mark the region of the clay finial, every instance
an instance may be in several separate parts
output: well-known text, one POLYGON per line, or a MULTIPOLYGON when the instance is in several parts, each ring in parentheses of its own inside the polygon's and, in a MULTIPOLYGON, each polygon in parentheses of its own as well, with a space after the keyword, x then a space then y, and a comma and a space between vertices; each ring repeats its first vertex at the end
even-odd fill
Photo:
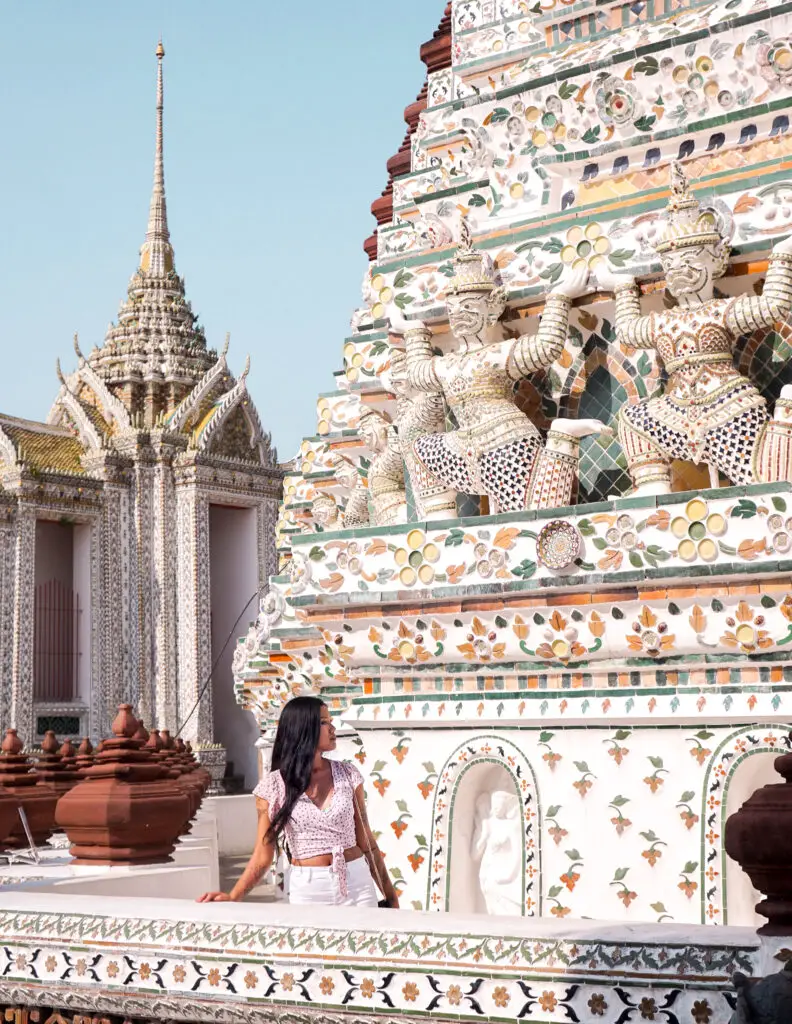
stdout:
POLYGON ((174 750, 174 741, 169 730, 165 729, 160 731, 163 749, 168 750, 174 750))
POLYGON ((152 729, 149 734, 149 738, 146 744, 146 748, 154 752, 158 752, 162 750, 163 746, 159 731, 156 729, 152 729))
POLYGON ((177 737, 174 742, 177 753, 182 754, 186 752, 186 748, 184 742, 181 737, 177 737))
POLYGON ((13 728, 7 729, 5 738, 0 746, 3 754, 12 756, 20 754, 23 749, 23 745, 17 734, 17 730, 13 728))
POLYGON ((133 738, 139 741, 141 741, 145 744, 149 739, 149 733, 142 722, 138 722, 138 727, 135 733, 133 738))
POLYGON ((47 730, 42 745, 42 750, 45 755, 57 756, 59 752, 59 745, 55 733, 51 730, 47 730))
POLYGON ((114 735, 119 738, 132 738, 137 730, 138 724, 130 704, 119 704, 118 714, 112 724, 112 731, 114 735))
POLYGON ((84 736, 79 746, 77 752, 80 756, 90 756, 93 752, 94 748, 89 738, 84 736))

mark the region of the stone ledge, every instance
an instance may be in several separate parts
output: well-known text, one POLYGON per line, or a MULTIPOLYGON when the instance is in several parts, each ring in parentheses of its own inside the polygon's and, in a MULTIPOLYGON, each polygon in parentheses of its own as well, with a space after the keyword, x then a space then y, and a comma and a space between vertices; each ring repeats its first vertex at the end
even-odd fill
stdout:
MULTIPOLYGON (((277 577, 272 581, 294 607, 337 607, 383 603, 420 603, 464 597, 540 592, 545 595, 663 581, 712 583, 747 574, 756 577, 792 572, 792 503, 789 483, 688 492, 655 498, 627 498, 587 505, 433 522, 413 523, 293 537, 296 578, 277 577), (566 564, 550 568, 544 538, 555 531, 570 548, 566 564)), ((554 558, 563 543, 553 545, 554 558)))
POLYGON ((762 944, 751 929, 662 924, 628 925, 597 921, 510 918, 344 908, 341 928, 336 907, 205 905, 170 900, 113 900, 113 913, 97 913, 95 898, 8 893, 0 919, 2 974, 0 994, 7 1001, 30 1005, 64 1005, 157 1018, 202 1021, 269 1020, 286 1012, 328 1016, 367 1013, 478 1020, 531 1015, 538 1006, 547 1021, 575 1019, 588 1022, 632 1008, 673 1007, 678 1019, 690 1019, 695 1002, 707 1002, 710 1024, 727 1024, 732 975, 736 969, 750 975, 770 969, 781 942, 762 944))

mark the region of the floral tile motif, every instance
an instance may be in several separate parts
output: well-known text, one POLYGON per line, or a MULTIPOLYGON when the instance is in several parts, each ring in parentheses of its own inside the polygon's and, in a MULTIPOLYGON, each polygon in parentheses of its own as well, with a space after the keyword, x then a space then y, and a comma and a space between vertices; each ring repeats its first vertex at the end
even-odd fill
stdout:
MULTIPOLYGON (((656 699, 604 698, 595 704, 587 698, 559 697, 544 727, 521 725, 493 711, 498 698, 487 701, 493 713, 477 725, 475 701, 463 735, 447 728, 455 701, 447 700, 435 718, 437 729, 416 729, 412 713, 387 714, 387 704, 368 704, 386 713, 357 724, 364 748, 355 755, 368 779, 369 812, 404 907, 456 913, 471 911, 471 894, 478 892, 482 901, 516 901, 511 913, 561 920, 583 916, 606 919, 716 925, 725 923, 727 861, 721 844, 725 819, 742 801, 729 803, 729 786, 735 777, 742 779, 747 752, 764 757, 764 771, 771 774, 774 757, 790 749, 792 725, 777 721, 767 725, 768 715, 748 696, 733 723, 714 719, 715 706, 741 704, 733 695, 705 697, 699 690, 687 706, 701 717, 692 725, 681 700, 676 713, 656 699), (499 872, 504 879, 517 878, 520 883, 487 883, 470 837, 479 819, 475 799, 493 783, 492 767, 502 769, 496 789, 515 801, 514 828, 504 830, 499 872), (586 707, 613 704, 614 722, 596 725, 586 707), (618 713, 627 700, 634 704, 635 722, 618 713), (749 727, 745 722, 765 718, 765 725, 749 727)), ((741 910, 728 923, 755 927, 750 884, 741 874, 729 899, 741 910)))
POLYGON ((780 484, 773 495, 761 492, 752 497, 735 488, 724 489, 722 497, 689 496, 684 503, 659 499, 657 507, 636 508, 616 502, 604 511, 561 509, 556 515, 571 524, 581 537, 581 555, 565 577, 544 566, 537 554, 537 540, 547 520, 530 513, 495 516, 439 527, 410 524, 378 531, 376 527, 357 532, 354 542, 335 535, 293 538, 293 547, 301 560, 285 596, 299 597, 303 605, 311 595, 338 595, 339 605, 345 592, 384 594, 408 590, 424 592, 427 588, 536 582, 562 589, 591 579, 598 582, 606 571, 613 582, 647 578, 647 570, 654 570, 653 579, 688 575, 690 566, 703 567, 707 576, 715 565, 727 574, 744 565, 765 563, 774 569, 792 549, 792 505, 788 496, 788 485, 780 484), (340 566, 338 558, 352 542, 360 546, 365 573, 350 579, 348 562, 340 566))
POLYGON ((365 1014, 391 1011, 407 1017, 435 1013, 468 1020, 542 1014, 542 1019, 593 1021, 609 1010, 649 1007, 649 1003, 691 1015, 697 1002, 711 1009, 711 1022, 725 1021, 730 1005, 730 978, 736 969, 752 974, 759 946, 658 942, 658 929, 646 925, 647 941, 640 941, 640 928, 603 940, 543 937, 434 934, 430 931, 373 930, 360 932, 327 928, 224 926, 201 923, 134 920, 17 911, 0 915, 5 944, 0 955, 0 1001, 59 1006, 59 998, 104 1011, 147 1016, 159 1012, 180 1020, 231 1020, 246 1007, 251 1019, 278 1009, 365 1014), (228 1016, 206 1014, 209 1006, 223 1007, 228 1016))

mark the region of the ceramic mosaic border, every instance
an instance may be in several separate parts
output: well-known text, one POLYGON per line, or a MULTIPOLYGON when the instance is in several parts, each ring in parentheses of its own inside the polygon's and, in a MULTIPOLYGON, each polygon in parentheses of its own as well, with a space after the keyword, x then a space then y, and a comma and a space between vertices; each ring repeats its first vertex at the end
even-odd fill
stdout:
POLYGON ((733 1001, 729 995, 734 970, 754 973, 758 943, 669 944, 658 939, 663 930, 647 925, 648 942, 636 941, 635 927, 605 941, 389 931, 386 916, 383 931, 353 932, 321 928, 226 926, 204 923, 139 921, 71 915, 1 913, 0 997, 34 1005, 63 998, 71 1006, 98 1006, 151 1016, 157 1006, 171 1018, 201 1020, 237 1019, 220 1015, 249 1009, 252 1014, 307 1011, 325 1014, 429 1015, 465 1020, 506 1020, 541 1013, 543 1021, 598 1021, 609 1011, 622 1013, 625 1020, 637 1012, 647 1019, 651 1009, 669 1021, 704 1019, 710 1024, 725 1022, 733 1001))
MULTIPOLYGON (((352 610, 339 627, 323 612, 317 631, 308 641, 321 640, 316 652, 329 677, 335 675, 334 662, 356 676, 397 680, 403 676, 416 678, 439 671, 455 677, 490 672, 503 675, 528 673, 532 663, 545 672, 566 669, 591 676, 602 675, 615 666, 622 670, 641 669, 654 659, 671 674, 694 665, 708 655, 737 667, 740 655, 761 653, 770 665, 792 663, 792 576, 754 584, 646 589, 626 588, 616 593, 577 594, 554 601, 513 599, 507 608, 498 599, 488 608, 482 599, 469 610, 463 597, 452 611, 448 600, 440 614, 428 601, 426 615, 385 615, 352 610)), ((274 630, 273 639, 292 640, 290 631, 274 630)))
POLYGON ((421 693, 370 697, 355 695, 343 718, 360 731, 382 728, 447 725, 459 722, 502 727, 548 723, 586 724, 638 720, 656 723, 656 727, 676 727, 677 722, 733 721, 740 724, 746 720, 772 722, 785 715, 792 701, 787 691, 779 692, 772 687, 759 687, 745 691, 738 687, 719 687, 708 693, 695 685, 686 690, 670 685, 668 689, 622 690, 616 688, 578 694, 568 691, 523 691, 515 694, 498 691, 471 693, 421 693))
POLYGON ((501 593, 560 592, 573 587, 616 587, 641 582, 695 578, 700 581, 731 576, 791 573, 792 521, 788 483, 704 491, 660 498, 627 498, 590 505, 434 523, 421 523, 294 537, 292 579, 277 578, 274 582, 295 607, 330 607, 392 600, 423 601, 453 597, 463 586, 465 595, 501 593), (536 550, 542 529, 558 521, 571 525, 580 537, 581 551, 564 574, 546 568, 536 550), (680 534, 683 525, 696 535, 680 534), (350 555, 349 548, 359 549, 359 555, 350 555))

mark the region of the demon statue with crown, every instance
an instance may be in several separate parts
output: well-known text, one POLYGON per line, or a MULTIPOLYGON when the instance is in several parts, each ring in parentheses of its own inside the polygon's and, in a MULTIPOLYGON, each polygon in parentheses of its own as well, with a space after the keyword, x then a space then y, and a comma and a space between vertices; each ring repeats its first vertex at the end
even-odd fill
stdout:
POLYGON ((412 387, 408 379, 406 353, 402 350, 393 346, 390 353, 389 366, 379 375, 383 385, 396 399, 396 419, 400 447, 409 479, 418 519, 434 520, 455 517, 457 511, 456 492, 429 472, 415 454, 415 442, 422 436, 444 432, 446 425, 446 411, 442 392, 429 392, 412 387))
POLYGON ((368 473, 368 488, 374 525, 385 526, 407 522, 407 500, 406 496, 404 466, 400 441, 396 427, 381 413, 373 409, 368 409, 360 416, 359 429, 361 438, 373 454, 368 473))
POLYGON ((736 484, 792 480, 792 389, 784 387, 771 419, 764 398, 747 378, 734 369, 732 350, 737 337, 784 320, 792 307, 792 237, 782 241, 772 252, 762 295, 741 295, 732 299, 714 297, 714 281, 725 273, 729 259, 728 234, 716 209, 703 209, 692 193, 679 163, 671 165, 671 191, 665 229, 655 247, 664 268, 667 291, 677 300, 674 308, 641 316, 640 292, 633 278, 597 269, 599 285, 615 292, 617 340, 630 348, 656 348, 669 376, 663 395, 624 406, 619 415, 618 431, 636 494, 665 494, 671 490, 671 464, 678 459, 707 464, 736 484))
MULTIPOLYGON (((580 437, 605 430, 598 420, 555 420, 545 443, 530 418, 515 405, 515 385, 520 379, 547 368, 560 356, 566 340, 571 300, 586 291, 587 271, 573 273, 568 282, 561 282, 548 296, 538 333, 500 341, 496 328, 507 298, 487 254, 474 248, 468 224, 463 219, 460 244, 454 262, 454 274, 447 291, 447 311, 456 349, 442 355, 434 354, 431 331, 419 321, 392 323, 394 330, 405 333, 408 384, 413 391, 443 396, 456 424, 456 429, 422 434, 414 438, 411 449, 427 480, 434 480, 437 490, 487 496, 491 513, 570 504, 576 485, 580 437)), ((438 509, 433 518, 449 515, 438 509)))

